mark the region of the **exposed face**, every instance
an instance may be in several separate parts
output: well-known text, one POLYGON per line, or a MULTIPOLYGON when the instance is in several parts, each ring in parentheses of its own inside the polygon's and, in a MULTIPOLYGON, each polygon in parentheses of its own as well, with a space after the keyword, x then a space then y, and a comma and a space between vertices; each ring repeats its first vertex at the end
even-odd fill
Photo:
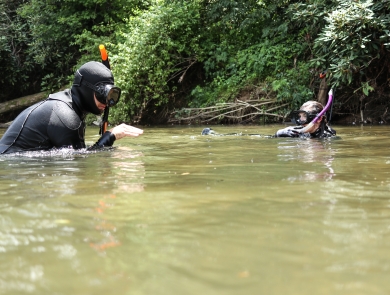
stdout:
POLYGON ((96 99, 96 95, 94 93, 94 100, 97 107, 101 112, 102 114, 107 105, 100 102, 96 99))
POLYGON ((308 114, 304 112, 300 112, 302 113, 298 113, 299 121, 302 122, 308 121, 308 114))

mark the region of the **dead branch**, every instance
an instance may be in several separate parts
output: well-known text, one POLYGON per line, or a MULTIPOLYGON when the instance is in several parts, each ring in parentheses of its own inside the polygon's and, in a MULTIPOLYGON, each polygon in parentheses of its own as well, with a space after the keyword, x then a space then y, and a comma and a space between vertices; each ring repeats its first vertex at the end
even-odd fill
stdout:
POLYGON ((236 102, 219 103, 218 105, 202 108, 186 108, 172 112, 169 122, 189 121, 198 120, 204 122, 218 121, 224 119, 232 120, 238 122, 242 122, 243 118, 246 121, 254 120, 259 117, 275 117, 279 119, 284 119, 284 116, 275 113, 276 110, 290 105, 287 103, 281 104, 274 99, 260 100, 252 100, 244 101, 237 99, 236 102))

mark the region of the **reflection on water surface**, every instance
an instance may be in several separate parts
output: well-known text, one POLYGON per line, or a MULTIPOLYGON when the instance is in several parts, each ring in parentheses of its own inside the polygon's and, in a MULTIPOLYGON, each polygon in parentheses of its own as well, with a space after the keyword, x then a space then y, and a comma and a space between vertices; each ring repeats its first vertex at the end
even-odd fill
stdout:
MULTIPOLYGON (((390 255, 387 250, 390 243, 389 216, 390 157, 388 152, 390 127, 337 127, 339 138, 328 140, 308 140, 254 136, 200 136, 202 127, 147 128, 140 138, 118 140, 114 149, 93 153, 60 151, 0 157, 0 294, 284 294, 387 294, 390 290, 388 280, 390 255)), ((272 134, 281 126, 214 126, 219 133, 272 134)), ((97 138, 97 129, 88 130, 87 139, 91 145, 97 138)))

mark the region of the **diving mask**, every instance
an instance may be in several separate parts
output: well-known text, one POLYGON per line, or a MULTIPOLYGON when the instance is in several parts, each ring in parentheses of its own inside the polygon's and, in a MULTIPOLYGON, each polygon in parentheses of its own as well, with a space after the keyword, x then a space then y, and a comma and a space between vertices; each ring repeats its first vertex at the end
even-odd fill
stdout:
POLYGON ((121 89, 119 87, 109 84, 99 84, 94 87, 94 88, 96 99, 103 104, 108 105, 106 106, 111 107, 117 104, 120 98, 121 93, 121 89))
POLYGON ((74 85, 79 86, 84 85, 89 88, 93 90, 94 90, 96 99, 101 103, 106 105, 109 107, 111 107, 117 104, 120 98, 121 93, 121 89, 118 87, 108 82, 108 83, 101 82, 97 84, 94 85, 82 78, 84 77, 77 70, 74 85))
POLYGON ((312 113, 301 110, 299 110, 291 112, 292 119, 297 123, 295 124, 302 125, 309 124, 314 118, 318 116, 318 114, 316 113, 312 113))

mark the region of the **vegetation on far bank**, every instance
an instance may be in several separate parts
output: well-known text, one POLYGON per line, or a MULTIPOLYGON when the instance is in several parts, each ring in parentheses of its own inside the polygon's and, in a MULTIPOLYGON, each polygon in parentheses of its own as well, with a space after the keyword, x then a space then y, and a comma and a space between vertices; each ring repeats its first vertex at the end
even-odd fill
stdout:
POLYGON ((315 99, 320 87, 319 74, 327 69, 327 83, 336 89, 336 102, 333 109, 337 116, 349 115, 358 120, 389 121, 389 48, 390 0, 334 0, 330 1, 316 0, 301 1, 285 0, 114 0, 110 1, 92 0, 0 0, 0 32, 1 102, 44 90, 53 91, 71 83, 75 69, 86 61, 100 59, 98 45, 104 43, 108 50, 116 82, 124 91, 119 105, 110 111, 110 122, 151 123, 180 122, 193 116, 192 110, 217 110, 210 118, 216 122, 257 122, 282 120, 291 109, 297 108, 306 100, 315 99))

